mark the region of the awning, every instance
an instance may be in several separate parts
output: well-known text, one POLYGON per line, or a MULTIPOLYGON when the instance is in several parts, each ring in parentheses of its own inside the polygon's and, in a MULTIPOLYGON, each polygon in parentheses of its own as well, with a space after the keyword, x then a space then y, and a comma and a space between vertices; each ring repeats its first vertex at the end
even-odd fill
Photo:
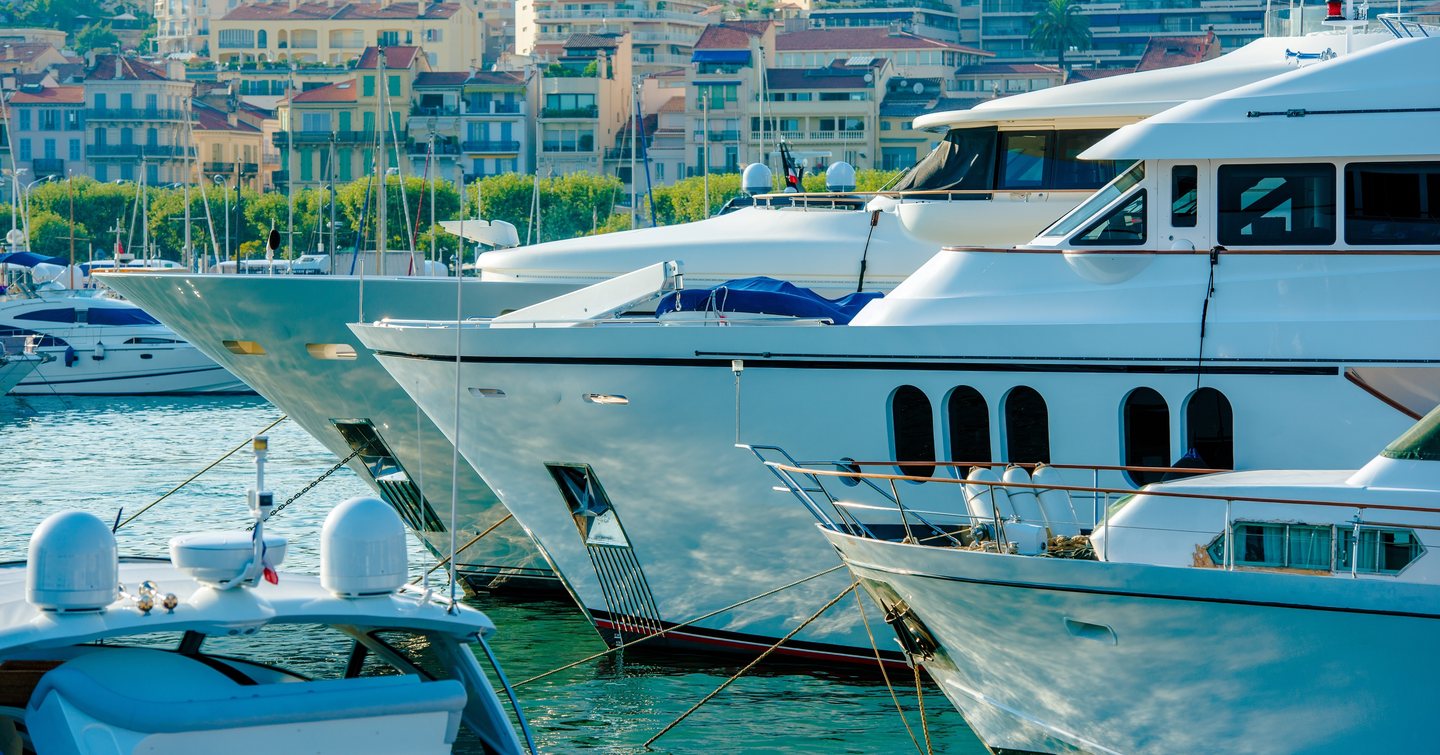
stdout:
POLYGON ((716 50, 698 49, 693 51, 692 62, 701 63, 731 63, 748 64, 751 60, 751 54, 749 50, 716 50))

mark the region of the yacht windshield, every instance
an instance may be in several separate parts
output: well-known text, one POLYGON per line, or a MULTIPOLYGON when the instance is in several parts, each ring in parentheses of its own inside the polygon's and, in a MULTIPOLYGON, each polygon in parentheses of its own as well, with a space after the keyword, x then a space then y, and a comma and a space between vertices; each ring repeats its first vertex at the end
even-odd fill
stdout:
POLYGON ((1041 237, 1063 237, 1082 225, 1118 197, 1144 179, 1144 162, 1137 163, 1100 189, 1088 199, 1040 234, 1041 237))
POLYGON ((997 126, 965 129, 952 129, 934 149, 892 187, 891 191, 982 191, 992 188, 997 132, 997 126))

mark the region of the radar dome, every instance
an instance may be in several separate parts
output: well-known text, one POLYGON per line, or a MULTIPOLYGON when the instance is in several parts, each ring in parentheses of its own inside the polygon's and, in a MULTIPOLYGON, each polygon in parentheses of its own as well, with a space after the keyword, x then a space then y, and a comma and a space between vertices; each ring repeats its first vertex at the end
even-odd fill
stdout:
POLYGON ((742 174, 742 188, 745 194, 753 195, 770 193, 773 189, 771 170, 764 163, 753 163, 746 166, 742 174))
POLYGON ((840 161, 831 164, 826 171, 826 183, 827 191, 832 193, 851 192, 856 189, 856 172, 853 166, 846 162, 840 161))
POLYGON ((342 597, 355 597, 393 593, 404 585, 408 576, 404 525, 392 507, 377 498, 369 497, 355 497, 340 503, 328 515, 322 528, 320 547, 320 581, 325 589, 342 597))
POLYGON ((119 579, 117 543, 109 527, 94 515, 78 511, 67 511, 54 514, 44 520, 31 536, 27 565, 27 601, 41 610, 62 612, 77 611, 99 611, 117 599, 119 579))

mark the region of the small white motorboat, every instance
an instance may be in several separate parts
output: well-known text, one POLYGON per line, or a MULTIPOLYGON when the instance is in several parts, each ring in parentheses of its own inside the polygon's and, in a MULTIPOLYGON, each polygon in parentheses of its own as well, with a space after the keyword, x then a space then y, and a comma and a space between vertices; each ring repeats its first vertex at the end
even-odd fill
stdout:
MULTIPOLYGON (((111 528, 89 513, 70 511, 52 515, 33 533, 27 562, 0 565, 0 751, 8 753, 292 753, 448 753, 460 741, 479 753, 519 753, 526 750, 471 648, 481 648, 495 671, 497 687, 510 690, 484 639, 495 630, 485 614, 408 585, 404 528, 394 509, 374 498, 353 498, 332 509, 321 534, 319 578, 275 571, 285 559, 286 540, 263 531, 274 497, 263 489, 264 438, 256 438, 261 483, 248 497, 254 530, 183 535, 170 540, 170 559, 119 558, 111 528), (279 667, 266 658, 311 658, 304 673, 279 667), (330 658, 331 673, 316 675, 317 658, 330 658), (311 643, 336 645, 317 652, 311 643)), ((512 695, 511 704, 527 745, 531 738, 512 695)))

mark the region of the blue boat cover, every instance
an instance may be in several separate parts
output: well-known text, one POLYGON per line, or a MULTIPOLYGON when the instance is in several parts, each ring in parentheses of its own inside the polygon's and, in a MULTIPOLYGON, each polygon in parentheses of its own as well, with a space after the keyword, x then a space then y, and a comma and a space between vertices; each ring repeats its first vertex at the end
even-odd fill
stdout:
POLYGON ((29 252, 13 252, 0 254, 0 263, 11 264, 26 267, 31 267, 43 263, 62 266, 66 265, 67 261, 58 257, 51 257, 29 252))
POLYGON ((881 292, 859 292, 833 300, 824 298, 812 291, 783 281, 763 276, 733 280, 710 289, 689 289, 668 294, 661 299, 656 309, 657 316, 676 311, 735 312, 828 319, 839 325, 847 325, 867 303, 883 296, 881 292))

